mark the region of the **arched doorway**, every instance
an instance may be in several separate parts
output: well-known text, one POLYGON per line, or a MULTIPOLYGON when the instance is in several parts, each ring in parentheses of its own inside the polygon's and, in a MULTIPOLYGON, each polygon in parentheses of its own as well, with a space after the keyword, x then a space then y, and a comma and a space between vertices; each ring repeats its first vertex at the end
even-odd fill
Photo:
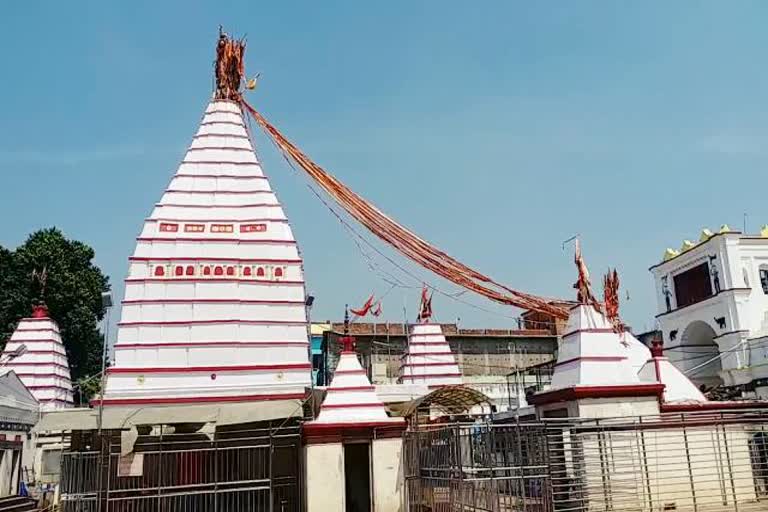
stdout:
POLYGON ((697 385, 704 384, 711 387, 722 383, 719 373, 722 368, 721 361, 719 357, 719 348, 715 342, 716 332, 707 322, 697 320, 690 323, 683 332, 679 346, 669 352, 670 359, 697 385))

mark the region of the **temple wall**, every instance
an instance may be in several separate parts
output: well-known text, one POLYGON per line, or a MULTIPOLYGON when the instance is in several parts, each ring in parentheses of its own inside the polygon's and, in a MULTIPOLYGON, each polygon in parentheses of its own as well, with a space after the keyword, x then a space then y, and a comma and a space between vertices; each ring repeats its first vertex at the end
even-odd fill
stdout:
POLYGON ((306 445, 305 449, 305 477, 307 498, 306 503, 306 512, 345 512, 345 498, 344 459, 343 445, 338 443, 306 445))
POLYGON ((397 437, 392 439, 377 439, 372 442, 372 460, 373 476, 372 480, 374 508, 375 512, 399 512, 401 508, 401 492, 403 483, 402 464, 402 439, 397 437))

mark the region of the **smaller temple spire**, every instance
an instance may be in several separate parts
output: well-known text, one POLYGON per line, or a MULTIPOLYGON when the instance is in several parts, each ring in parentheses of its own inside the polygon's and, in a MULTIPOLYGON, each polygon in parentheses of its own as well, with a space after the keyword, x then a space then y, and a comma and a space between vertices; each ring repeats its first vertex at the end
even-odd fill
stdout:
POLYGON ((574 286, 577 291, 577 301, 581 304, 588 304, 593 306, 597 311, 601 311, 600 305, 593 293, 591 287, 591 282, 588 269, 585 262, 581 250, 578 236, 575 240, 575 246, 574 261, 578 270, 578 279, 574 286))

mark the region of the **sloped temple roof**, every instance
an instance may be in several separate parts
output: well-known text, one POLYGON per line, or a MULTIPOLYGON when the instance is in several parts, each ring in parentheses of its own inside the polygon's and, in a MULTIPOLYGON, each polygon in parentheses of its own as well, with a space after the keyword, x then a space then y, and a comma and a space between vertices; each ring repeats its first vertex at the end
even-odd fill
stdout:
POLYGON ((18 377, 39 403, 43 410, 71 407, 73 403, 73 393, 67 354, 61 339, 58 325, 49 315, 46 306, 35 306, 31 317, 23 318, 6 344, 2 354, 8 360, 0 366, 0 374, 13 370, 18 377), (11 355, 18 351, 20 356, 11 355))
POLYGON ((227 100, 212 100, 208 106, 190 146, 169 185, 144 225, 130 263, 115 350, 115 365, 108 370, 105 405, 191 403, 302 398, 310 382, 304 279, 301 257, 288 220, 254 152, 239 103, 227 100))

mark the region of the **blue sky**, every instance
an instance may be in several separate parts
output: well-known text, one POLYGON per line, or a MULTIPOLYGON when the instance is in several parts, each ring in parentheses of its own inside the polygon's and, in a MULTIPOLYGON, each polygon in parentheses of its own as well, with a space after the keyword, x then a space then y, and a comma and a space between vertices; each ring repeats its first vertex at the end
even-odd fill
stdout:
MULTIPOLYGON (((609 266, 617 266, 630 299, 622 305, 623 316, 638 330, 652 327, 656 307, 649 268, 666 248, 725 222, 740 227, 746 211, 751 232, 768 222, 766 195, 768 148, 767 4, 760 2, 306 2, 92 2, 6 3, 0 18, 0 52, 4 69, 0 92, 5 99, 0 126, 0 244, 14 248, 33 230, 53 225, 92 245, 119 298, 137 233, 184 153, 211 92, 211 65, 218 24, 248 38, 247 69, 263 76, 250 101, 319 163, 396 218, 453 255, 515 288, 546 295, 572 297, 575 277, 571 248, 563 251, 561 241, 579 232, 595 282, 609 266)), ((303 252, 309 291, 317 297, 313 319, 340 318, 345 302, 362 303, 369 293, 390 288, 369 266, 347 234, 259 132, 259 154, 286 209, 303 252)), ((477 326, 514 326, 515 311, 467 294, 459 296, 488 312, 439 295, 434 303, 438 320, 477 326)), ((395 288, 384 301, 385 319, 401 321, 404 302, 414 317, 418 290, 395 288)), ((425 279, 452 294, 458 290, 427 274, 425 279)), ((384 260, 376 258, 377 269, 394 272, 384 260)))

